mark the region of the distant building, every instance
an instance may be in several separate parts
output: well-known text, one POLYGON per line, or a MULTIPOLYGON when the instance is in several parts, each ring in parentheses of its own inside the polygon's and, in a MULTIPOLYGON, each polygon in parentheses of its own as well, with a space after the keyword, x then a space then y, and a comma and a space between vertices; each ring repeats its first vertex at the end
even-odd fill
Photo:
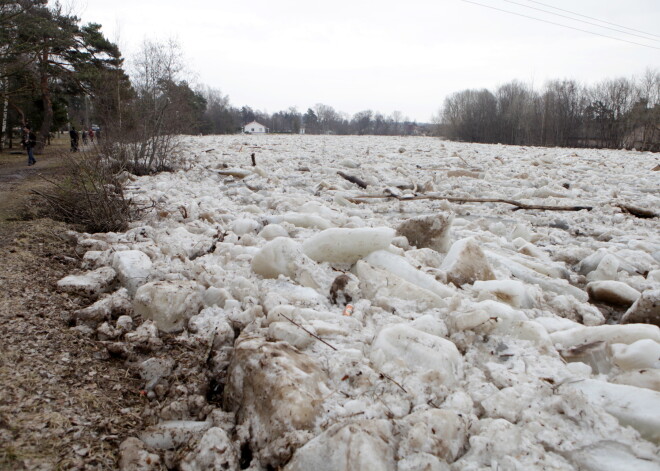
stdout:
POLYGON ((266 133, 268 132, 268 128, 267 128, 263 125, 255 121, 252 121, 252 122, 245 125, 243 129, 244 132, 247 133, 255 134, 260 133, 266 133))

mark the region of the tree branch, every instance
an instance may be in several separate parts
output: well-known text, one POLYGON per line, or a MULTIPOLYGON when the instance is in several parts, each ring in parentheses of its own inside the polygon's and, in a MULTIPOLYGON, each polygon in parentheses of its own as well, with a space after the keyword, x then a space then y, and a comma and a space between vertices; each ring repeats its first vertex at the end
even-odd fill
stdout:
POLYGON ((499 203, 508 204, 516 207, 514 211, 522 209, 531 210, 573 211, 585 210, 590 211, 594 208, 591 206, 552 206, 528 204, 522 203, 517 201, 497 198, 477 198, 455 197, 436 195, 424 195, 409 197, 402 197, 391 195, 358 195, 358 196, 346 199, 354 203, 364 203, 369 199, 383 199, 394 198, 400 201, 429 200, 443 200, 460 203, 472 202, 479 203, 499 203))

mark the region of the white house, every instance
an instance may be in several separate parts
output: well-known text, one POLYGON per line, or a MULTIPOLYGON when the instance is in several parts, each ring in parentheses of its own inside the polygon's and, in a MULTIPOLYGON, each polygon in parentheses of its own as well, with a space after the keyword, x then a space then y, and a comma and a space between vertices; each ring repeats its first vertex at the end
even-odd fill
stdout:
POLYGON ((268 132, 268 128, 267 128, 263 125, 255 121, 252 121, 252 122, 245 125, 243 129, 245 133, 254 133, 252 134, 261 133, 266 133, 268 132))

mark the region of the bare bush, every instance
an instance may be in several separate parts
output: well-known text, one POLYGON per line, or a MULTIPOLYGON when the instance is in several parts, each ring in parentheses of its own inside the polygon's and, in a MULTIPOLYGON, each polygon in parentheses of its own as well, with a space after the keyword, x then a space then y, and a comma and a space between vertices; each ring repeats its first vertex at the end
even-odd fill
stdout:
POLYGON ((129 222, 136 216, 138 210, 130 199, 126 198, 122 184, 105 160, 89 153, 82 152, 77 154, 66 154, 61 157, 65 161, 63 181, 48 180, 53 186, 47 191, 32 190, 46 204, 39 209, 44 215, 56 220, 78 225, 88 232, 113 232, 126 230, 129 222))

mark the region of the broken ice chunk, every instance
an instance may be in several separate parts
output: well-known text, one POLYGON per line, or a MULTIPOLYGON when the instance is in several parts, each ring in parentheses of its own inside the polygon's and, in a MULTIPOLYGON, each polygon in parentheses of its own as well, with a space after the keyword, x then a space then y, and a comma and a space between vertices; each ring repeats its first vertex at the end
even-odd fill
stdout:
POLYGON ((70 275, 58 281, 56 286, 62 291, 75 294, 93 299, 97 298, 100 294, 111 290, 111 286, 116 277, 116 271, 109 267, 102 267, 98 269, 81 275, 70 275))
POLYGON ((482 300, 491 297, 498 301, 511 305, 512 307, 525 309, 534 307, 538 289, 517 280, 494 280, 492 281, 476 281, 473 286, 476 291, 479 292, 479 299, 482 300))
POLYGON ((597 374, 608 374, 612 367, 610 351, 605 341, 597 341, 566 349, 561 352, 562 357, 569 362, 579 362, 590 366, 593 372, 597 374))
POLYGON ((590 446, 577 450, 568 452, 567 454, 571 461, 578 466, 578 469, 586 471, 620 471, 626 469, 638 471, 656 471, 660 470, 660 460, 642 458, 635 456, 635 452, 628 446, 618 442, 610 441, 603 441, 590 446))
POLYGON ((239 219, 235 219, 230 226, 230 230, 239 236, 243 236, 249 233, 255 233, 261 227, 259 223, 252 219, 243 218, 239 219))
POLYGON ((139 287, 135 295, 133 306, 136 313, 154 321, 159 330, 170 333, 181 331, 190 317, 198 313, 202 307, 202 296, 196 282, 184 280, 176 281, 160 281, 148 283, 139 287))
POLYGON ((603 281, 596 281, 592 282, 587 285, 587 292, 592 300, 614 305, 630 306, 640 297, 641 293, 623 282, 608 280, 603 281))
POLYGON ((440 283, 433 277, 415 268, 403 257, 384 250, 379 250, 371 253, 364 260, 373 266, 383 269, 409 282, 434 293, 441 297, 449 297, 455 294, 454 290, 440 283))
POLYGON ((322 280, 323 276, 322 270, 316 263, 303 253, 301 245, 289 238, 283 237, 279 237, 267 243, 253 258, 251 265, 254 272, 266 278, 276 278, 280 275, 286 276, 306 287, 318 288, 324 284, 322 280))
POLYGON ((317 335, 315 329, 310 325, 305 326, 305 330, 287 321, 288 322, 273 322, 269 324, 268 331, 268 339, 283 341, 299 349, 303 349, 315 341, 313 335, 317 335))
POLYGON ((112 258, 112 267, 116 270, 118 278, 121 283, 127 290, 130 296, 133 296, 140 285, 146 283, 151 271, 152 263, 150 259, 144 252, 137 250, 128 250, 124 251, 115 252, 112 258))
POLYGON ((621 344, 613 344, 611 347, 614 363, 619 367, 626 370, 649 368, 660 368, 660 343, 654 341, 649 339, 641 339, 629 345, 621 344))
POLYGON ((75 311, 74 315, 78 324, 84 324, 93 327, 99 323, 105 321, 124 315, 131 314, 133 309, 126 289, 122 288, 117 291, 109 295, 105 295, 93 304, 83 309, 75 311))
POLYGON ((495 276, 488 260, 477 242, 472 238, 466 238, 455 242, 451 247, 440 268, 447 273, 447 280, 460 287, 465 284, 472 284, 478 280, 495 280, 495 276))
POLYGON ((602 407, 609 413, 616 417, 622 425, 628 425, 638 430, 643 438, 656 443, 660 442, 660 393, 647 389, 624 385, 615 384, 589 379, 568 384, 564 386, 570 390, 579 391, 585 394, 589 400, 602 407))
POLYGON ((660 289, 656 289, 654 290, 646 290, 641 295, 628 310, 621 319, 621 323, 646 323, 660 326, 660 289))
POLYGON ((267 240, 272 240, 278 237, 288 237, 289 235, 288 231, 284 227, 279 224, 272 223, 267 225, 260 231, 258 235, 263 238, 267 240))
POLYGON ((453 463, 463 449, 467 440, 467 420, 455 411, 435 409, 414 412, 401 420, 399 425, 401 437, 398 453, 402 456, 410 455, 415 453, 424 452, 443 459, 449 463, 453 463))
POLYGON ((271 216, 267 218, 268 222, 277 224, 285 222, 298 227, 307 228, 328 229, 334 226, 330 221, 320 216, 313 214, 296 213, 292 212, 279 215, 271 216))
POLYGON ((444 299, 434 293, 409 282, 400 277, 382 269, 371 266, 368 262, 358 261, 355 268, 356 273, 359 279, 359 285, 364 297, 371 300, 377 305, 384 308, 391 308, 391 297, 407 300, 414 302, 420 310, 446 307, 447 304, 444 299))
POLYGON ((395 324, 383 328, 378 334, 372 345, 370 357, 376 366, 382 368, 387 364, 397 367, 402 367, 411 372, 427 375, 430 382, 451 386, 461 379, 463 372, 463 360, 454 343, 446 339, 426 333, 404 324, 395 324))
POLYGON ((286 471, 310 471, 364 470, 395 471, 397 466, 394 460, 395 439, 393 435, 391 422, 384 420, 360 420, 351 423, 334 425, 296 451, 293 457, 284 469, 286 471))
POLYGON ((397 229, 397 233, 407 238, 410 244, 420 248, 430 248, 442 253, 446 253, 450 246, 450 230, 453 219, 453 214, 450 213, 446 214, 436 214, 412 218, 403 222, 397 229))
POLYGON ((598 265, 597 269, 587 274, 587 280, 590 281, 616 280, 620 263, 617 257, 608 253, 602 259, 598 265))
POLYGON ((352 264, 374 251, 387 248, 395 235, 395 231, 387 227, 379 227, 377 228, 357 228, 353 229, 335 228, 325 230, 307 239, 303 244, 303 251, 309 257, 319 262, 342 263, 352 264))
POLYGON ((225 470, 230 470, 239 469, 239 463, 238 454, 231 440, 223 429, 218 427, 213 427, 206 431, 194 450, 193 450, 181 461, 180 466, 181 471, 225 470))
POLYGON ((629 324, 625 325, 605 325, 584 327, 580 327, 554 332, 550 334, 553 344, 559 344, 564 348, 570 348, 575 346, 598 341, 604 341, 611 344, 616 343, 630 344, 642 339, 650 339, 660 343, 660 330, 657 326, 640 324, 629 324))
MULTIPOLYGON (((262 450, 271 442, 291 432, 312 429, 322 409, 324 397, 329 391, 326 385, 327 376, 318 364, 310 357, 298 351, 285 342, 269 342, 262 338, 242 336, 237 340, 229 369, 227 382, 224 393, 225 403, 230 411, 235 411, 238 424, 248 426, 250 431, 249 441, 253 450, 262 450)), ((289 456, 262 456, 262 461, 273 466, 280 466, 289 456)))
POLYGON ((186 443, 192 438, 201 434, 212 426, 211 422, 191 421, 168 421, 150 427, 139 433, 139 438, 147 445, 152 448, 162 450, 173 449, 186 443))

